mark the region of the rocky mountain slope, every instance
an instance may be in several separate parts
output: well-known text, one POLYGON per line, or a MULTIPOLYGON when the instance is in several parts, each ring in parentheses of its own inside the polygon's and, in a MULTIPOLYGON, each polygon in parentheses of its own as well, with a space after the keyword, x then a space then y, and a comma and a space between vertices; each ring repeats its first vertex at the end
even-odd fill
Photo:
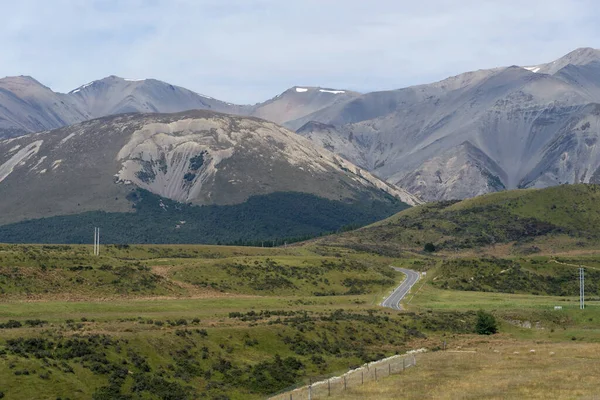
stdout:
POLYGON ((265 119, 286 126, 291 122, 333 105, 343 103, 359 96, 359 93, 343 90, 330 89, 315 87, 301 87, 297 86, 287 90, 274 98, 262 103, 256 105, 250 110, 250 115, 265 119))
POLYGON ((60 127, 83 121, 90 118, 89 113, 82 109, 78 103, 68 95, 56 93, 30 77, 20 76, 0 79, 0 137, 17 136, 22 134, 60 127))
POLYGON ((186 89, 153 79, 133 80, 112 76, 88 83, 66 94, 54 92, 31 77, 19 76, 0 79, 0 138, 17 136, 27 133, 53 129, 104 116, 135 112, 178 112, 194 109, 199 109, 236 114, 250 114, 251 106, 238 106, 201 95, 186 89))
POLYGON ((241 115, 255 116, 281 124, 393 184, 405 188, 425 200, 458 199, 506 189, 550 186, 562 183, 597 182, 600 178, 600 157, 597 146, 600 129, 600 50, 582 47, 551 63, 528 66, 512 66, 469 72, 434 83, 395 90, 360 94, 344 90, 296 86, 268 101, 250 106, 239 106, 217 100, 156 80, 129 80, 113 76, 87 84, 66 94, 55 93, 31 78, 21 77, 0 79, 0 137, 13 137, 24 133, 59 127, 102 116, 130 112, 175 112, 190 109, 203 109, 241 115))
POLYGON ((184 88, 153 79, 126 79, 115 76, 111 76, 85 84, 66 94, 54 92, 31 77, 19 76, 0 79, 0 138, 14 137, 27 133, 53 129, 96 118, 112 115, 135 112, 146 113, 172 113, 195 109, 258 117, 284 125, 288 122, 305 116, 332 105, 357 97, 358 93, 348 91, 313 87, 294 87, 265 102, 252 105, 235 105, 193 92, 184 88))
POLYGON ((176 114, 128 114, 97 119, 63 128, 0 141, 0 223, 15 222, 19 220, 100 210, 114 212, 131 211, 131 203, 127 196, 136 188, 144 189, 156 195, 182 203, 198 205, 222 205, 243 203, 252 196, 280 192, 297 192, 313 194, 321 198, 343 202, 376 200, 386 202, 397 200, 410 204, 417 204, 419 200, 404 190, 384 182, 362 169, 290 131, 273 123, 253 118, 238 117, 206 111, 192 111, 176 114))
POLYGON ((370 170, 379 176, 403 187, 426 200, 459 199, 504 189, 553 186, 560 183, 597 182, 600 178, 600 156, 597 143, 600 133, 600 51, 583 47, 551 63, 524 67, 513 66, 465 73, 439 82, 386 92, 369 93, 325 108, 287 124, 304 136, 370 170))

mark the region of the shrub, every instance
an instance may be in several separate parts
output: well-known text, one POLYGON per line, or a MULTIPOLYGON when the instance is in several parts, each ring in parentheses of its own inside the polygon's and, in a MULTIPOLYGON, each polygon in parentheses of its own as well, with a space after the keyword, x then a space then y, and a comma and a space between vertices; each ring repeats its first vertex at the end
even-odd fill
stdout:
POLYGON ((492 314, 485 312, 481 310, 477 314, 477 320, 475 329, 477 334, 484 335, 489 335, 497 333, 498 329, 497 326, 497 322, 495 318, 492 314))
POLYGON ((424 251, 427 252, 431 253, 436 251, 436 248, 434 244, 429 242, 424 245, 424 251))

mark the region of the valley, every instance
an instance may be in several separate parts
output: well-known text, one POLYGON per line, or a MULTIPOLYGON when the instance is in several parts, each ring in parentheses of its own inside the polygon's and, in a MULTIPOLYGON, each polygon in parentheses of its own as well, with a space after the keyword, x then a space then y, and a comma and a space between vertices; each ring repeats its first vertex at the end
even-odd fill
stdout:
POLYGON ((167 400, 484 399, 593 399, 600 393, 600 91, 599 9, 590 1, 519 2, 269 1, 21 1, 4 4, 5 21, 0 27, 0 299, 0 400, 167 400))
MULTIPOLYGON (((6 398, 25 399, 43 391, 45 398, 97 399, 176 398, 250 399, 261 398, 340 373, 367 362, 425 347, 429 353, 418 356, 418 365, 402 374, 350 390, 342 398, 394 395, 399 381, 407 390, 421 384, 427 395, 438 398, 441 388, 430 376, 443 376, 442 382, 454 382, 458 373, 469 375, 463 386, 481 395, 500 390, 498 385, 485 388, 477 384, 492 364, 505 365, 496 375, 517 394, 532 390, 528 382, 536 382, 536 393, 569 397, 599 390, 589 378, 594 369, 582 368, 576 354, 593 354, 600 329, 600 288, 595 268, 600 268, 594 224, 583 231, 584 243, 570 231, 541 230, 527 246, 539 248, 523 252, 519 235, 504 236, 499 223, 496 243, 478 244, 455 247, 441 244, 452 236, 443 235, 422 216, 422 211, 434 210, 431 217, 442 222, 435 210, 444 204, 428 204, 403 211, 390 219, 408 225, 421 224, 422 238, 431 238, 435 252, 399 236, 399 241, 383 240, 377 231, 388 232, 393 226, 384 221, 357 230, 276 248, 191 245, 102 245, 100 257, 93 257, 90 245, 0 245, 0 382, 6 398), (390 265, 425 273, 402 302, 403 312, 381 307, 380 303, 406 278, 390 265), (588 381, 583 392, 568 383, 555 390, 541 383, 565 371, 562 365, 578 365, 570 370, 571 377, 588 381), (476 334, 477 313, 483 309, 497 320, 499 333, 489 336, 476 334), (579 310, 577 268, 586 266, 586 310, 579 310), (522 369, 528 380, 518 378, 522 369)), ((503 210, 528 210, 529 225, 517 225, 510 231, 525 234, 538 218, 563 229, 579 226, 577 213, 545 214, 543 206, 563 197, 582 208, 581 198, 593 198, 594 186, 562 186, 549 189, 496 194, 452 204, 452 210, 477 210, 482 221, 503 210)), ((450 213, 444 225, 464 216, 450 213)), ((462 241, 474 233, 454 231, 462 241)), ((592 221, 598 211, 585 209, 592 221)))

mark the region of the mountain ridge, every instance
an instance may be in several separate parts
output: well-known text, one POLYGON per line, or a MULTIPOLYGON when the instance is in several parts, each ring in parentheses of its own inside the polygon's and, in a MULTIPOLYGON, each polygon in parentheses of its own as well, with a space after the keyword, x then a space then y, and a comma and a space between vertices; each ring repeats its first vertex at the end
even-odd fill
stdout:
MULTIPOLYGON (((344 103, 322 109, 288 125, 300 128, 312 120, 329 126, 327 134, 329 142, 343 141, 351 134, 359 148, 350 153, 340 144, 338 152, 387 180, 405 188, 426 200, 461 199, 492 191, 526 187, 545 187, 561 183, 594 182, 591 178, 600 167, 595 144, 600 133, 595 107, 600 101, 600 51, 583 47, 553 62, 532 67, 513 66, 468 72, 427 85, 420 85, 392 91, 370 93, 344 103), (554 65, 554 75, 543 73, 554 65)), ((303 128, 302 135, 321 139, 324 134, 317 129, 311 132, 303 128)))
POLYGON ((404 190, 382 181, 364 170, 282 127, 255 117, 243 117, 203 110, 197 110, 174 114, 124 114, 96 119, 58 129, 0 141, 0 223, 16 222, 20 220, 92 211, 125 212, 132 210, 127 197, 133 188, 139 188, 180 203, 199 205, 223 205, 244 203, 250 196, 281 192, 302 192, 337 201, 348 202, 374 200, 404 202, 417 205, 419 200, 404 190))
POLYGON ((459 199, 504 189, 549 186, 561 183, 592 182, 600 175, 600 153, 595 149, 600 132, 595 105, 600 103, 600 50, 581 47, 552 62, 528 66, 515 65, 467 72, 435 82, 393 90, 364 93, 310 86, 294 86, 262 103, 241 106, 221 101, 153 79, 129 80, 112 76, 88 83, 65 94, 55 93, 32 78, 19 78, 16 83, 0 79, 0 137, 14 137, 26 132, 45 130, 105 115, 132 112, 175 112, 184 109, 206 109, 230 114, 254 116, 283 125, 393 184, 406 188, 424 200, 459 199))

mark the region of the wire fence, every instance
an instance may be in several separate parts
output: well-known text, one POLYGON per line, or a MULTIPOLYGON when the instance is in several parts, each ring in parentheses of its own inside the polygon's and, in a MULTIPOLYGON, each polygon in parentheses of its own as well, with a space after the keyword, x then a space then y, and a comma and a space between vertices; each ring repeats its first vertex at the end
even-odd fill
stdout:
POLYGON ((349 371, 343 375, 317 381, 305 386, 277 394, 269 398, 269 400, 313 400, 324 399, 333 395, 337 395, 350 388, 359 386, 371 381, 375 381, 394 374, 402 373, 405 369, 416 366, 417 360, 416 354, 425 350, 421 349, 402 355, 398 355, 366 364, 356 369, 349 371))

